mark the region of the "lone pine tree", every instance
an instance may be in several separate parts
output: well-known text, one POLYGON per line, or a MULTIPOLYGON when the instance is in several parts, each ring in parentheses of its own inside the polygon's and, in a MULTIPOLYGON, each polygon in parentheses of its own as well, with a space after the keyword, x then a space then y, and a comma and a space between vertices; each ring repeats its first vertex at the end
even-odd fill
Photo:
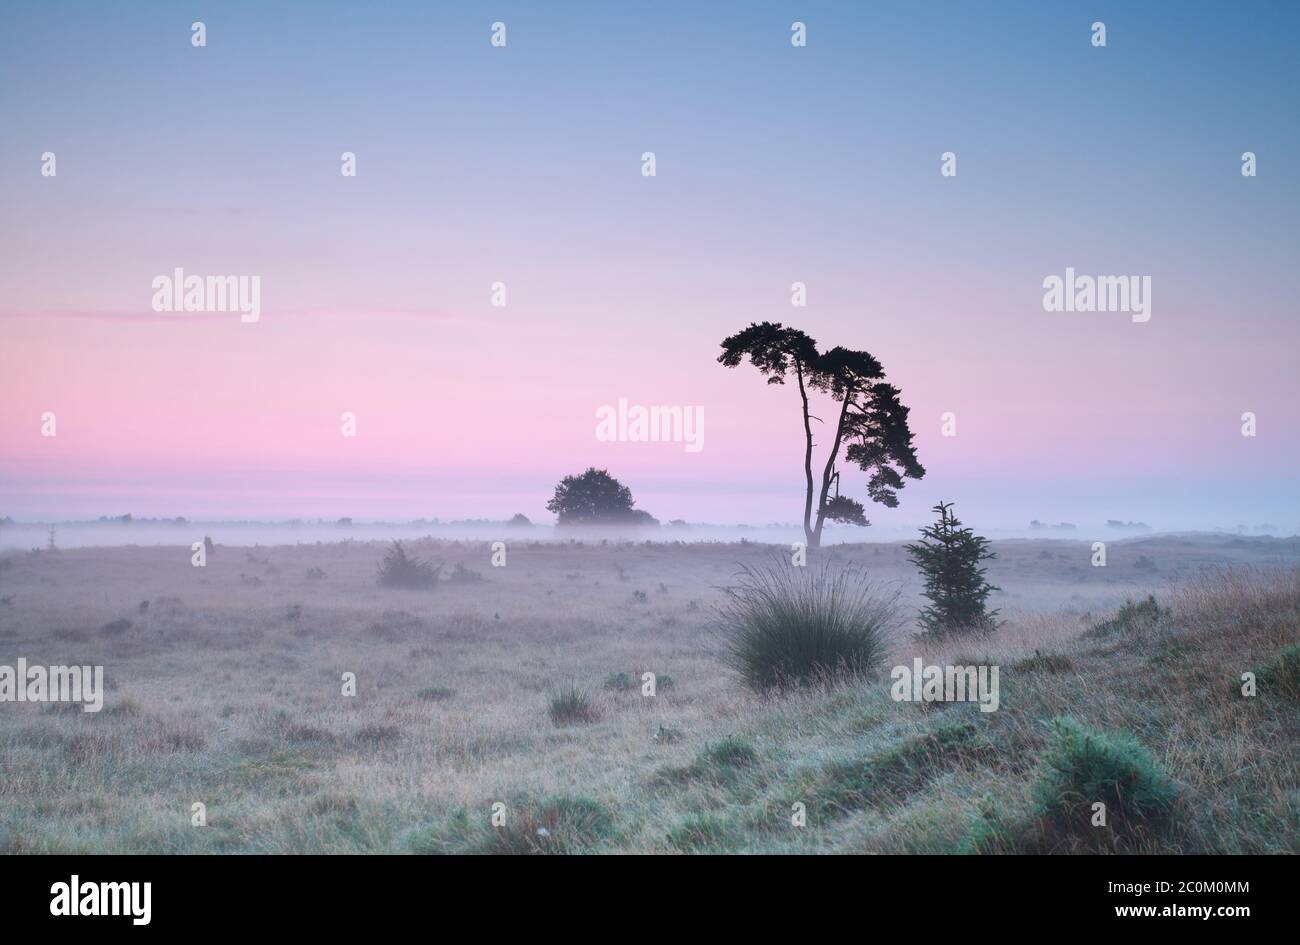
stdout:
POLYGON ((988 540, 963 527, 952 511, 952 503, 941 502, 932 509, 940 516, 937 523, 921 528, 922 541, 905 546, 910 558, 922 572, 924 579, 923 596, 931 602, 920 611, 919 618, 925 634, 932 636, 967 633, 987 633, 996 628, 997 610, 986 611, 987 598, 991 592, 1000 589, 984 580, 986 569, 980 567, 980 561, 996 558, 996 554, 988 550, 988 540))
POLYGON ((844 448, 846 460, 868 474, 867 493, 871 500, 891 508, 898 505, 897 491, 904 486, 904 477, 919 479, 926 473, 917 458, 907 420, 909 409, 900 402, 900 390, 885 382, 882 365, 869 353, 838 347, 820 353, 814 340, 804 332, 775 323, 757 323, 723 340, 719 363, 734 368, 746 358, 773 384, 784 384, 787 377, 794 377, 801 400, 804 442, 805 497, 802 523, 809 548, 819 547, 826 520, 869 526, 862 503, 840 492, 839 453, 844 448), (829 452, 817 485, 814 475, 814 442, 812 421, 824 422, 810 411, 810 392, 823 392, 840 405, 829 452))

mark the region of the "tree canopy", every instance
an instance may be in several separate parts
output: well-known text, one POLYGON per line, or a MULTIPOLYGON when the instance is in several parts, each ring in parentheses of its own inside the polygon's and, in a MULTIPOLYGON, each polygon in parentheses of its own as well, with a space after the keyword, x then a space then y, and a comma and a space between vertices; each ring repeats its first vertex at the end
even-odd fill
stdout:
POLYGON ((778 323, 758 322, 723 340, 719 363, 734 368, 747 359, 773 384, 783 384, 792 376, 801 398, 804 439, 805 498, 803 524, 809 547, 818 547, 826 520, 868 526, 863 503, 841 492, 840 455, 867 475, 866 494, 871 501, 894 508, 906 478, 919 479, 926 474, 916 455, 906 407, 897 388, 886 382, 882 364, 868 352, 839 347, 820 352, 814 339, 802 331, 778 323), (824 422, 811 412, 810 392, 821 392, 840 405, 829 452, 817 487, 813 466, 814 444, 812 421, 824 422))
POLYGON ((634 525, 659 524, 646 511, 635 509, 631 490, 607 472, 590 466, 583 474, 566 476, 556 485, 553 497, 547 503, 547 509, 557 515, 558 525, 604 525, 617 524, 634 525))

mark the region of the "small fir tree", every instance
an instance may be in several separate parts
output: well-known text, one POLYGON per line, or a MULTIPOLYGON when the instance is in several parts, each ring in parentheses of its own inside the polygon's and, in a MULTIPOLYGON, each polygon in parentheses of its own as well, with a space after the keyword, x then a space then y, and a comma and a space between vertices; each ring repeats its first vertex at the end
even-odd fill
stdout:
POLYGON ((932 509, 940 516, 936 524, 921 528, 922 541, 905 546, 910 558, 924 576, 924 596, 931 604, 921 609, 919 617, 925 635, 938 637, 953 634, 988 633, 996 628, 997 610, 986 611, 987 598, 991 592, 1000 589, 986 582, 980 562, 997 557, 988 548, 989 541, 964 527, 952 512, 952 504, 941 502, 932 509))

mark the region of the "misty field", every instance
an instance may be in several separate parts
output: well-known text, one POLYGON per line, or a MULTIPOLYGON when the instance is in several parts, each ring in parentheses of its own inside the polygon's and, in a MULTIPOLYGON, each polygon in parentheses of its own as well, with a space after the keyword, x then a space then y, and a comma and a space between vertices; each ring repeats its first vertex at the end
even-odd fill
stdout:
MULTIPOLYGON (((488 542, 408 541, 406 551, 442 567, 436 589, 385 588, 376 580, 385 542, 215 547, 203 568, 192 567, 188 546, 92 548, 0 554, 0 664, 103 664, 108 692, 99 714, 66 704, 0 703, 0 852, 978 852, 1045 851, 1300 852, 1300 541, 1221 537, 1158 538, 1110 543, 1106 568, 1093 568, 1085 541, 999 541, 989 573, 1005 623, 992 637, 941 646, 914 643, 909 626, 892 640, 889 664, 989 662, 1001 666, 1000 709, 893 702, 888 677, 764 696, 749 692, 722 663, 713 614, 737 569, 790 551, 756 543, 543 542, 506 534, 507 566, 493 568, 488 542), (1108 826, 1096 828, 1078 808, 1112 789, 1108 826), (1256 673, 1258 694, 1241 696, 1243 672, 1256 673), (206 827, 191 826, 195 802, 206 805, 206 827), (655 673, 656 694, 642 695, 645 672, 655 673), (356 674, 356 695, 343 695, 345 673, 356 674)), ((900 544, 854 544, 818 553, 862 568, 885 589, 898 589, 905 619, 914 616, 919 582, 900 544)))

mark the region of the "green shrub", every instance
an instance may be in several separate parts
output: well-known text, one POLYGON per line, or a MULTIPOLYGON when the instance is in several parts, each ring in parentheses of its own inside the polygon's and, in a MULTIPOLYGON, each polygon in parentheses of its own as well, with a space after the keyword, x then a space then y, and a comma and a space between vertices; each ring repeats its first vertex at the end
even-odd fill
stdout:
POLYGON ((1116 830, 1137 829, 1159 830, 1167 824, 1178 798, 1179 790, 1160 765, 1132 734, 1122 731, 1102 733, 1090 730, 1076 720, 1067 717, 1053 720, 1055 741, 1044 757, 1044 771, 1036 787, 1036 796, 1046 817, 1069 830, 1092 831, 1092 805, 1097 802, 1105 803, 1108 826, 1116 830))
POLYGON ((723 659, 749 688, 760 691, 812 683, 826 683, 837 677, 870 675, 883 668, 888 641, 899 626, 897 594, 882 597, 854 568, 832 572, 828 563, 812 573, 806 568, 794 567, 781 560, 766 566, 743 566, 735 585, 724 589, 727 598, 716 614, 723 643, 723 659))

